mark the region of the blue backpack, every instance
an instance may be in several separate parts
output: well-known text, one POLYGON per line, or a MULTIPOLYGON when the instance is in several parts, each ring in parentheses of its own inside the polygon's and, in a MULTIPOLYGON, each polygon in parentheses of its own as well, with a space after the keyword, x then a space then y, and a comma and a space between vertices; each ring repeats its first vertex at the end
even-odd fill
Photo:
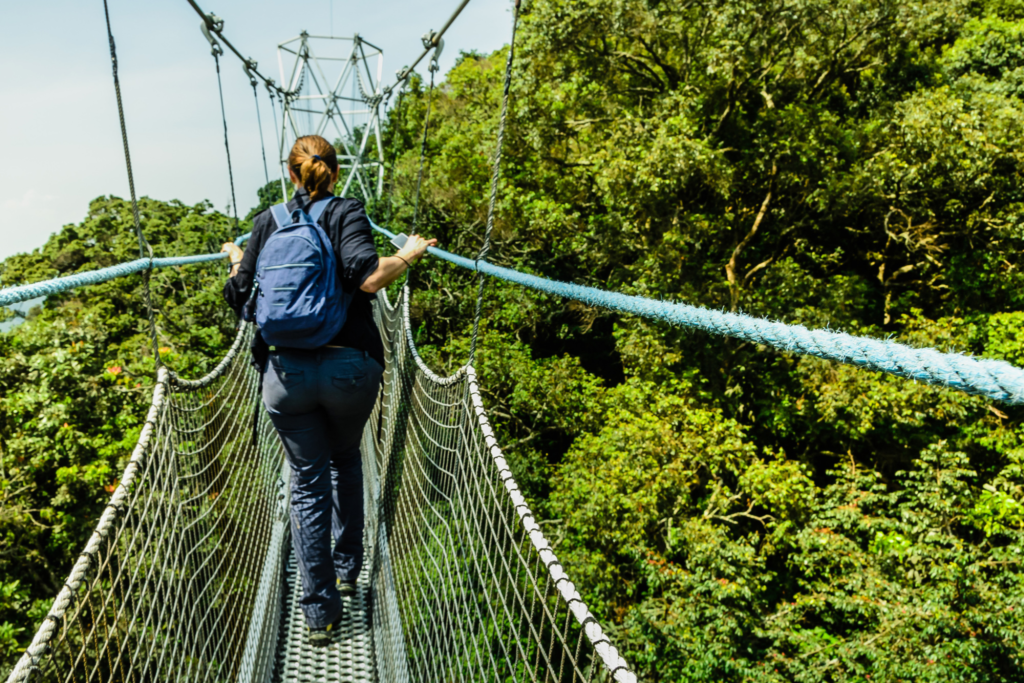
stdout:
POLYGON ((264 244, 257 261, 254 290, 255 301, 255 321, 267 345, 306 349, 318 348, 330 342, 344 325, 352 295, 344 292, 340 284, 333 247, 327 235, 317 221, 334 197, 328 197, 313 204, 309 212, 299 208, 289 214, 285 204, 277 204, 270 209, 279 228, 264 244))

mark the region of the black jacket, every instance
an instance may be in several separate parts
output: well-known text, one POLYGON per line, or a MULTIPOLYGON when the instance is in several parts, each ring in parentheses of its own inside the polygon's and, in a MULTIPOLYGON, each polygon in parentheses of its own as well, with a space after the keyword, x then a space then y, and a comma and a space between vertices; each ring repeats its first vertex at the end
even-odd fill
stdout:
MULTIPOLYGON (((344 326, 329 345, 350 347, 365 351, 383 366, 384 362, 383 345, 372 315, 372 302, 375 296, 359 289, 368 276, 377 269, 378 257, 374 243, 371 228, 362 203, 354 199, 343 198, 332 202, 317 222, 323 227, 333 246, 342 287, 345 291, 354 293, 344 326)), ((246 246, 238 273, 227 281, 224 287, 224 298, 240 318, 242 309, 250 295, 258 257, 263 246, 278 227, 269 209, 255 215, 252 234, 246 246)), ((267 348, 258 332, 253 343, 254 360, 261 370, 265 367, 267 348)), ((308 204, 309 196, 305 190, 299 190, 287 206, 290 211, 308 204)))

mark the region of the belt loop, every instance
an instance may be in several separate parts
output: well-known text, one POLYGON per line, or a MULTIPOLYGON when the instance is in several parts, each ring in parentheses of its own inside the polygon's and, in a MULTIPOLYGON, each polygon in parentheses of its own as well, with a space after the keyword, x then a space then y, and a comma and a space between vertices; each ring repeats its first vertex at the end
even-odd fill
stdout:
POLYGON ((368 351, 364 350, 364 361, 368 360, 368 351))

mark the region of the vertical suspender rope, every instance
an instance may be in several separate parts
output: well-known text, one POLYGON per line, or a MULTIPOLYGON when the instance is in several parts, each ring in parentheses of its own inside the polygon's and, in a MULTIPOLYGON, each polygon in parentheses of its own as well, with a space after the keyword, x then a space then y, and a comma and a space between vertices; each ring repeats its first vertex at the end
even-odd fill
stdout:
MULTIPOLYGON (((204 36, 211 45, 211 53, 215 60, 215 64, 224 135, 224 139, 229 175, 229 179, 236 232, 238 228, 239 220, 228 137, 228 130, 223 93, 222 81, 219 58, 224 52, 221 46, 214 36, 214 32, 219 35, 223 28, 224 23, 222 19, 212 14, 204 14, 200 12, 203 20, 200 26, 204 36)), ((248 62, 245 68, 248 74, 248 62)))
POLYGON ((520 0, 515 0, 512 33, 506 65, 503 88, 503 94, 496 149, 492 171, 491 188, 486 227, 482 246, 475 261, 478 273, 478 290, 468 364, 473 365, 479 336, 479 326, 481 318, 485 276, 479 269, 479 264, 486 256, 490 248, 490 240, 493 227, 498 182, 500 174, 500 166, 512 75, 515 41, 520 5, 520 0))
POLYGON ((413 223, 412 226, 412 234, 416 234, 418 225, 418 215, 420 194, 424 171, 425 157, 433 92, 437 61, 433 60, 430 65, 430 81, 421 147, 420 155, 418 176, 415 194, 413 223))
POLYGON ((248 65, 246 65, 245 71, 249 78, 253 90, 256 109, 257 119, 260 137, 262 158, 264 167, 266 184, 269 184, 269 173, 266 158, 264 138, 261 120, 257 89, 258 82, 254 75, 249 70, 248 65))
MULTIPOLYGON (((282 202, 288 202, 287 189, 284 168, 284 160, 280 158, 283 153, 282 144, 282 136, 285 123, 284 115, 285 115, 283 100, 281 103, 282 107, 282 126, 280 130, 278 128, 274 93, 268 89, 272 108, 272 113, 274 121, 275 141, 278 154, 277 166, 281 176, 281 180, 282 202)), ((283 97, 278 93, 279 100, 283 97)))
POLYGON ((219 54, 223 50, 214 50, 213 54, 215 61, 222 116, 222 120, 224 132, 224 140, 228 167, 229 175, 229 179, 236 232, 237 233, 239 225, 238 211, 233 178, 233 174, 228 137, 228 129, 226 119, 226 113, 223 95, 221 73, 219 65, 219 54))
MULTIPOLYGON (((390 157, 390 164, 385 166, 385 177, 388 183, 385 191, 386 203, 384 207, 384 213, 386 220, 390 223, 393 217, 394 208, 393 204, 394 184, 395 162, 397 155, 393 148, 390 157)), ((398 131, 396 135, 401 135, 401 117, 403 113, 402 107, 402 92, 400 92, 396 102, 396 106, 389 111, 393 112, 397 110, 399 118, 395 122, 395 126, 398 131)), ((393 91, 387 91, 383 107, 384 111, 388 113, 388 104, 393 91)))
MULTIPOLYGON (((115 42, 112 33, 107 0, 104 0, 104 9, 112 66, 113 77, 130 191, 134 228, 138 241, 140 258, 147 258, 147 249, 152 260, 152 250, 142 233, 138 204, 134 184, 122 99, 120 90, 115 42)), ((152 261, 150 261, 150 267, 143 271, 143 297, 146 305, 155 362, 158 370, 161 364, 155 318, 150 289, 150 277, 152 269, 152 261)))

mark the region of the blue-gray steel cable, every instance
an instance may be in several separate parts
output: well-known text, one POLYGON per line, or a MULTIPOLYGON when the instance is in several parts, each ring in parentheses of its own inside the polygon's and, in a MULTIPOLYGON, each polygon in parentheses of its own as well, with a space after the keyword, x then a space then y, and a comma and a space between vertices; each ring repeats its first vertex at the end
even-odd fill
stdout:
MULTIPOLYGON (((856 336, 824 329, 811 330, 799 325, 790 325, 736 313, 723 312, 686 304, 661 301, 552 280, 457 255, 431 247, 429 253, 456 265, 539 291, 626 313, 767 345, 782 351, 810 355, 955 389, 1011 404, 1024 404, 1024 370, 1001 361, 942 352, 929 348, 919 349, 891 341, 856 336)), ((26 300, 112 279, 154 267, 178 266, 219 260, 227 254, 217 253, 194 256, 141 259, 102 269, 30 284, 0 289, 0 306, 6 306, 26 300)), ((370 221, 374 229, 390 238, 396 235, 370 221)), ((240 246, 250 237, 249 233, 234 240, 240 246)))
MULTIPOLYGON (((544 278, 449 253, 437 248, 428 248, 429 253, 459 266, 537 290, 596 306, 766 345, 787 352, 810 355, 955 389, 1011 404, 1024 404, 1024 371, 1005 362, 938 351, 930 348, 914 348, 896 342, 856 336, 824 329, 811 330, 801 326, 775 322, 742 314, 719 311, 686 304, 652 300, 544 278)), ((371 222, 374 229, 390 237, 394 234, 371 222)))
MULTIPOLYGON (((30 284, 9 287, 0 289, 0 307, 7 306, 41 296, 49 295, 88 285, 96 284, 149 269, 150 267, 157 268, 195 264, 216 261, 227 257, 226 253, 209 254, 177 257, 143 258, 109 267, 30 284)), ((236 238, 235 243, 240 246, 250 238, 251 232, 236 238)))

